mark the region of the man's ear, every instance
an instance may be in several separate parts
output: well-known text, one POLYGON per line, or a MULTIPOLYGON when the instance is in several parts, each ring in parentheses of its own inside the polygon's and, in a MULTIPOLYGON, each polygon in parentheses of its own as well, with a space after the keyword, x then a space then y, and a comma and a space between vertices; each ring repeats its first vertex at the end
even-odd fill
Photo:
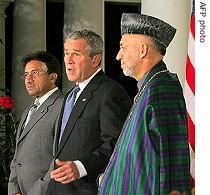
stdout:
POLYGON ((101 54, 97 54, 92 57, 93 68, 95 68, 99 66, 101 62, 102 58, 102 55, 101 54))
POLYGON ((58 77, 57 73, 51 73, 50 76, 50 81, 53 83, 55 83, 58 77))
POLYGON ((139 58, 141 59, 145 58, 145 57, 148 53, 148 45, 144 43, 142 44, 141 45, 139 51, 139 58))

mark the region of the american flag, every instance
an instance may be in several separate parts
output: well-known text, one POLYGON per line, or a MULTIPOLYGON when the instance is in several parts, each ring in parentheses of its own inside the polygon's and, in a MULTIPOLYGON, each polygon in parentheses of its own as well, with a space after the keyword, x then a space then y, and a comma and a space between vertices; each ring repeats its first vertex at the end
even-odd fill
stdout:
POLYGON ((195 175, 195 58, 194 60, 195 54, 195 1, 193 0, 192 3, 192 12, 190 24, 190 28, 188 44, 188 50, 186 64, 186 74, 184 92, 186 103, 187 109, 188 125, 189 133, 189 137, 190 153, 191 165, 190 169, 192 178, 192 186, 194 185, 195 175))

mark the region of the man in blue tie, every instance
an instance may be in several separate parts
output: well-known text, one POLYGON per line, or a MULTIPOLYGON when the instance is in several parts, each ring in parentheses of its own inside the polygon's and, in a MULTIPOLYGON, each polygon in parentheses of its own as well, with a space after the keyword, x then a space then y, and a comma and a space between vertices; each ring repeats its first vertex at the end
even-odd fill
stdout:
POLYGON ((76 195, 96 195, 97 191, 96 178, 104 169, 109 159, 116 141, 121 130, 124 121, 127 115, 131 105, 130 99, 126 91, 116 82, 106 76, 101 68, 102 57, 103 53, 103 42, 101 37, 94 32, 87 30, 83 30, 70 33, 65 40, 64 47, 64 60, 68 79, 75 82, 77 87, 80 89, 75 95, 73 108, 68 102, 73 98, 71 90, 66 96, 58 123, 57 133, 55 145, 55 165, 54 169, 51 173, 51 180, 49 184, 47 194, 52 195, 59 195, 57 194, 67 195, 71 194, 76 195), (70 108, 71 112, 68 112, 70 108))

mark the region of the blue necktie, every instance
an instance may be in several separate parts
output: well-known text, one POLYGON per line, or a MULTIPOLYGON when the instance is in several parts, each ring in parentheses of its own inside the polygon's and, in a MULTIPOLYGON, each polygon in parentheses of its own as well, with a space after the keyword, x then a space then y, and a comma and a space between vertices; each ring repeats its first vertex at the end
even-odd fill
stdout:
POLYGON ((75 87, 68 96, 66 100, 64 109, 62 121, 60 135, 59 140, 59 144, 60 142, 60 141, 64 132, 64 130, 70 115, 72 110, 73 109, 76 97, 76 95, 79 91, 80 89, 78 85, 76 86, 75 87))

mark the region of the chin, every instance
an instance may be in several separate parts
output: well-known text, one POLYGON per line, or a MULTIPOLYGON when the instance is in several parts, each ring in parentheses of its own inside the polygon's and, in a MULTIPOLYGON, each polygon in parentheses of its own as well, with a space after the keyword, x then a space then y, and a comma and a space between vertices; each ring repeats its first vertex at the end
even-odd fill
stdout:
POLYGON ((133 77, 133 73, 131 71, 127 70, 123 70, 123 74, 126 76, 133 77))
POLYGON ((30 93, 28 94, 32 97, 36 97, 36 94, 32 93, 30 93))
POLYGON ((75 78, 71 75, 67 74, 67 77, 69 81, 73 81, 74 79, 75 78))
POLYGON ((74 82, 75 82, 76 79, 74 77, 70 76, 68 76, 68 80, 74 82))
POLYGON ((29 90, 27 90, 28 94, 31 96, 35 95, 34 94, 33 91, 29 90))

